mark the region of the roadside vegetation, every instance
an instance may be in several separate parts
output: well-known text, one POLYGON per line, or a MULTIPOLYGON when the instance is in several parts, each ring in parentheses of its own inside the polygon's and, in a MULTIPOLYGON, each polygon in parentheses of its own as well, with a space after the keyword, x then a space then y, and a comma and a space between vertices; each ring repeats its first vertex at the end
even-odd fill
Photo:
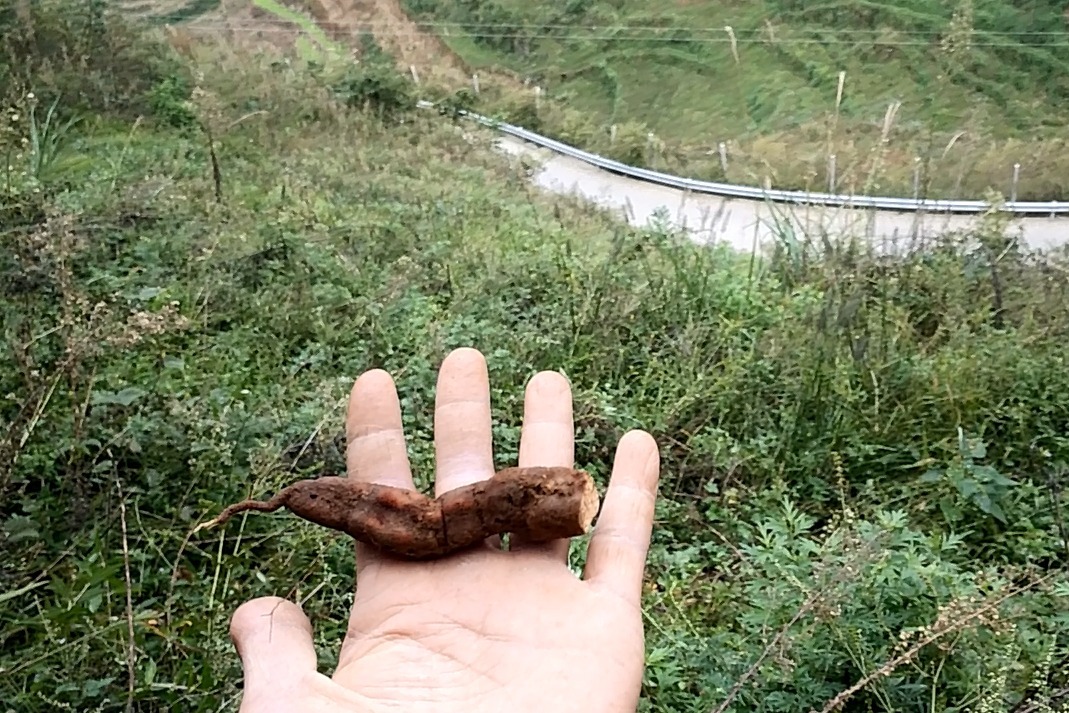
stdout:
POLYGON ((0 326, 0 698, 6 711, 236 710, 242 674, 225 631, 231 612, 249 597, 276 593, 300 601, 315 623, 320 662, 330 670, 352 597, 351 542, 282 514, 192 534, 223 503, 272 492, 295 479, 344 467, 343 407, 354 376, 382 366, 398 378, 416 474, 430 475, 433 390, 438 363, 451 348, 474 345, 490 360, 499 466, 515 462, 523 384, 538 369, 562 369, 575 385, 578 463, 604 484, 616 439, 632 426, 651 430, 662 446, 664 470, 644 605, 648 664, 641 711, 676 713, 720 711, 1065 711, 1069 697, 1069 367, 1069 260, 1023 252, 994 211, 977 231, 880 259, 848 236, 784 236, 775 251, 752 256, 694 246, 660 224, 634 229, 589 206, 539 193, 491 147, 492 136, 415 106, 416 88, 371 38, 363 38, 360 63, 323 65, 221 42, 187 45, 182 57, 96 5, 72 1, 1 13, 0 102, 0 326))
POLYGON ((404 7, 430 32, 436 33, 475 71, 508 71, 545 91, 537 113, 530 90, 512 97, 512 116, 527 127, 634 164, 704 179, 786 188, 942 198, 980 198, 989 189, 1011 194, 1015 162, 1020 164, 1017 197, 1023 200, 1066 200, 1069 159, 1065 137, 1069 39, 1064 3, 999 0, 895 0, 883 3, 837 0, 815 4, 788 0, 691 1, 652 5, 631 0, 580 0, 564 3, 526 3, 513 0, 403 0, 404 7))

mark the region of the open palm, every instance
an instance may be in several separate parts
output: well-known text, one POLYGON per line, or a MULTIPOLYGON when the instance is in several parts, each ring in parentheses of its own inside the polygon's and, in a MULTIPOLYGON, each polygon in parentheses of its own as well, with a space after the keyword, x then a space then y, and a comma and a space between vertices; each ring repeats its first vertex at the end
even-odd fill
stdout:
MULTIPOLYGON (((583 580, 576 578, 566 565, 568 542, 528 543, 511 539, 506 552, 495 537, 480 547, 427 563, 392 559, 363 544, 357 544, 357 589, 348 629, 333 678, 317 673, 309 621, 296 604, 273 597, 251 600, 236 611, 230 629, 246 672, 242 711, 434 712, 573 711, 586 713, 633 712, 638 700, 644 660, 643 630, 640 607, 641 585, 651 528, 659 466, 657 446, 647 433, 629 432, 619 443, 610 484, 591 540, 583 580)), ((488 375, 481 353, 464 348, 449 355, 440 371, 435 411, 436 495, 492 476, 494 472, 488 375)), ((376 369, 361 376, 353 386, 347 421, 349 478, 413 489, 395 386, 389 375, 376 369)), ((575 460, 571 392, 565 378, 552 372, 537 374, 527 387, 519 466, 571 466, 575 460)))

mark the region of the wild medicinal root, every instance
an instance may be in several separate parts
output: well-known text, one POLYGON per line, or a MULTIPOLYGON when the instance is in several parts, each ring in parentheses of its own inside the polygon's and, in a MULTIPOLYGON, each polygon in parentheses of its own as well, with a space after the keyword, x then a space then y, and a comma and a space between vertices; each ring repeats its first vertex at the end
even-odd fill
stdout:
POLYGON ((389 486, 359 482, 341 476, 329 476, 295 482, 266 501, 248 500, 228 506, 209 526, 223 523, 235 515, 247 511, 272 512, 284 507, 302 519, 349 534, 354 539, 378 547, 387 554, 410 559, 435 559, 474 545, 485 538, 510 532, 534 542, 577 536, 588 531, 600 504, 593 480, 587 472, 563 467, 516 467, 500 470, 492 478, 450 491, 433 500, 420 492, 389 486))

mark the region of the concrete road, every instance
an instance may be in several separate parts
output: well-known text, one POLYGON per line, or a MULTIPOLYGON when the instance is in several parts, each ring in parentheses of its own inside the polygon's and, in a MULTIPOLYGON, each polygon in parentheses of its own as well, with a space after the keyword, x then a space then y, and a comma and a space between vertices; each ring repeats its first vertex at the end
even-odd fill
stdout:
MULTIPOLYGON (((818 239, 822 233, 832 236, 855 234, 868 237, 880 250, 892 252, 909 244, 952 231, 963 231, 975 226, 982 220, 981 216, 937 214, 928 215, 869 209, 852 209, 817 206, 797 206, 689 193, 616 174, 511 137, 501 137, 496 144, 503 152, 540 165, 532 180, 541 187, 559 194, 576 194, 607 208, 620 210, 633 225, 645 226, 658 209, 666 209, 672 223, 685 230, 700 244, 724 242, 745 253, 762 247, 783 231, 777 225, 792 226, 796 235, 818 239)), ((1049 250, 1069 243, 1069 216, 1015 218, 1009 228, 1009 233, 1020 238, 1024 245, 1032 249, 1049 250)))

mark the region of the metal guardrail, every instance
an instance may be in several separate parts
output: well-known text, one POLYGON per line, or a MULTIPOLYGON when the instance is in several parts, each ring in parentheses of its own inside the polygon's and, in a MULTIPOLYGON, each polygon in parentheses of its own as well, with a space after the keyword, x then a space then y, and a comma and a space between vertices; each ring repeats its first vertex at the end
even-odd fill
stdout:
MULTIPOLYGON (((873 208, 885 211, 908 212, 979 214, 989 210, 992 204, 981 200, 916 199, 768 189, 749 186, 691 179, 633 166, 585 151, 526 129, 471 112, 460 110, 459 114, 511 136, 608 171, 639 180, 692 192, 750 200, 756 200, 803 205, 819 205, 855 209, 873 208)), ((1003 204, 1003 211, 1011 214, 1050 217, 1069 214, 1069 202, 1052 201, 1046 202, 1008 201, 1003 204)), ((437 108, 433 102, 421 101, 417 104, 422 108, 437 108)))

